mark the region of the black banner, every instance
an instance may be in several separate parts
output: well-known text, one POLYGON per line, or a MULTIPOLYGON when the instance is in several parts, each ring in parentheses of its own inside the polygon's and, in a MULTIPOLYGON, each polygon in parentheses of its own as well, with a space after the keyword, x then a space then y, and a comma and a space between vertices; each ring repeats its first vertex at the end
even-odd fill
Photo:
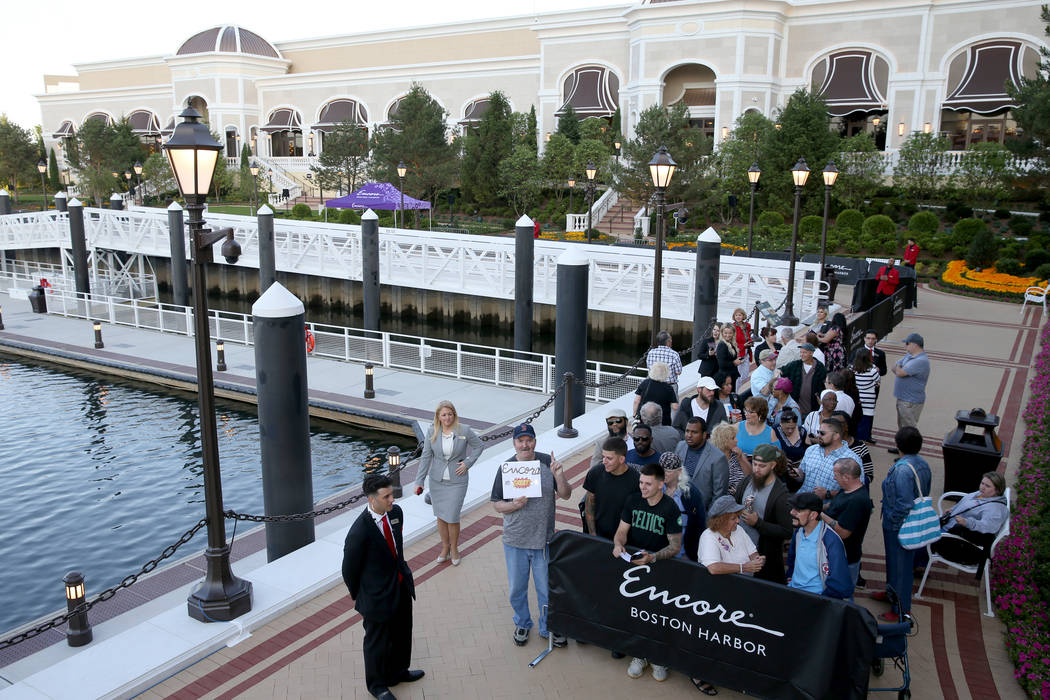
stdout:
POLYGON ((559 531, 550 543, 548 628, 560 634, 651 661, 721 686, 764 698, 865 698, 878 629, 874 619, 863 607, 740 575, 712 575, 699 564, 677 559, 639 566, 611 556, 612 542, 576 532, 559 531))

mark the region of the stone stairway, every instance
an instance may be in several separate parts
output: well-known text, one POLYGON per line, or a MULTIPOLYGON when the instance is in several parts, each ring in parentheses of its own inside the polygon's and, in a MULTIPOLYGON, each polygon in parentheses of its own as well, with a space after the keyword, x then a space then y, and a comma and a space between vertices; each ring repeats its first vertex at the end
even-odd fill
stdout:
POLYGON ((633 240, 634 226, 633 218, 635 213, 639 210, 641 205, 628 199, 620 199, 609 211, 596 226, 601 232, 613 235, 622 240, 633 240))

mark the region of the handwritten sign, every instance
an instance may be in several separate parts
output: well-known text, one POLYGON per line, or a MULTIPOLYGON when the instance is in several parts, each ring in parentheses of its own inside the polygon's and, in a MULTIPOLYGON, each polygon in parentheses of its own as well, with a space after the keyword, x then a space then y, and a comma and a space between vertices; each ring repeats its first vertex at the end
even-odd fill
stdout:
POLYGON ((541 463, 537 460, 528 461, 508 462, 502 464, 501 469, 502 473, 504 498, 512 499, 522 496, 530 498, 537 498, 542 496, 541 483, 541 463))

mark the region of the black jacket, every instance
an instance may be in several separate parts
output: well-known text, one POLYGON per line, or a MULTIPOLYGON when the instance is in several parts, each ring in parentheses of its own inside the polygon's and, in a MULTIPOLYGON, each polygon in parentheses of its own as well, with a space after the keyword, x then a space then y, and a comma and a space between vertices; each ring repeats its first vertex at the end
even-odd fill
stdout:
POLYGON ((355 609, 364 617, 376 622, 383 622, 391 618, 397 609, 400 597, 405 589, 414 598, 414 583, 411 571, 404 559, 402 533, 404 518, 401 508, 395 504, 389 512, 388 517, 398 554, 395 559, 383 534, 375 522, 367 506, 350 529, 345 540, 342 575, 351 596, 355 602, 355 609), (400 585, 397 577, 400 572, 405 588, 400 585))
MULTIPOLYGON (((681 400, 678 411, 675 414, 672 424, 683 437, 686 425, 689 419, 693 416, 692 405, 695 395, 681 400)), ((708 411, 708 418, 706 422, 706 428, 708 433, 721 422, 729 421, 723 403, 715 398, 712 402, 708 411)))
POLYGON ((691 561, 698 562, 698 548, 700 536, 706 526, 706 505, 699 489, 690 483, 686 489, 682 489, 682 504, 683 511, 687 517, 686 527, 683 533, 683 544, 686 556, 691 561))
MULTIPOLYGON (((878 369, 880 376, 885 376, 888 371, 885 352, 876 346, 873 351, 873 364, 878 369)), ((855 351, 850 358, 850 365, 852 366, 857 355, 862 352, 868 352, 867 348, 863 346, 855 351)))
MULTIPOLYGON (((814 359, 815 364, 811 385, 812 394, 810 398, 810 404, 811 410, 817 410, 820 406, 819 396, 825 389, 826 370, 825 365, 814 359)), ((803 364, 801 359, 786 364, 782 369, 782 376, 791 380, 793 386, 791 394, 796 401, 800 401, 803 375, 803 364)), ((800 416, 800 421, 804 419, 804 416, 800 416)))
MULTIPOLYGON (((790 494, 780 478, 774 478, 770 493, 767 499, 765 512, 760 515, 755 527, 759 534, 757 549, 758 553, 766 557, 764 567, 756 574, 757 578, 784 584, 786 580, 783 553, 783 545, 793 534, 789 502, 790 494)), ((753 476, 749 475, 737 485, 735 497, 738 503, 742 503, 746 488, 751 483, 753 476)))

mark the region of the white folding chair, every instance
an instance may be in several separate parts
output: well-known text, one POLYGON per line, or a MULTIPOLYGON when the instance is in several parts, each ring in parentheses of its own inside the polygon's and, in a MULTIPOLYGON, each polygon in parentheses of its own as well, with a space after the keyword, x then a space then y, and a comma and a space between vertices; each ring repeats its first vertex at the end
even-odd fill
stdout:
POLYGON ((1044 316, 1047 312, 1046 303, 1046 298, 1048 293, 1050 293, 1050 283, 1046 288, 1033 286, 1026 289, 1022 306, 1021 315, 1023 315, 1025 306, 1029 301, 1042 304, 1044 316))
MULTIPOLYGON (((989 569, 998 543, 1009 534, 1010 519, 1009 515, 1010 501, 1010 489, 1008 486, 1004 493, 1008 514, 994 539, 989 552, 988 560, 984 562, 983 580, 986 596, 986 616, 994 616, 991 606, 989 569)), ((931 568, 934 563, 941 563, 945 565, 970 574, 976 574, 980 565, 970 565, 954 562, 934 552, 931 545, 927 545, 929 560, 915 598, 920 599, 931 568)), ((938 502, 938 511, 943 514, 944 510, 943 503, 948 497, 956 501, 967 494, 961 492, 951 491, 943 493, 938 502)), ((963 538, 949 533, 944 533, 941 539, 956 539, 969 542, 963 538)))

